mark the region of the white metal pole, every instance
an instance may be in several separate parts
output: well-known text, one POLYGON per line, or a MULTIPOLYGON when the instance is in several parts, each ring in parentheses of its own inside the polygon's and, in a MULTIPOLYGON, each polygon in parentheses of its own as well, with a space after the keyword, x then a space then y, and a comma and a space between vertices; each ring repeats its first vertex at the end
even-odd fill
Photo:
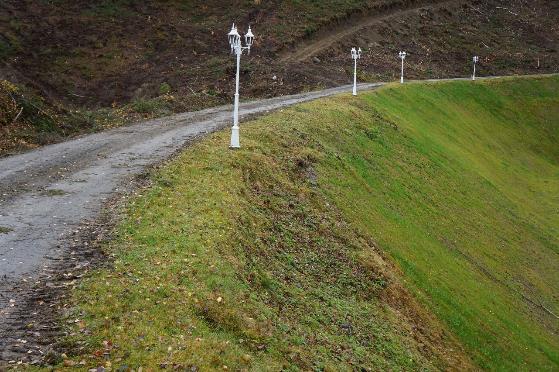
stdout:
POLYGON ((357 79, 356 75, 357 69, 357 58, 355 58, 354 61, 354 78, 353 95, 356 96, 357 94, 357 79))
POLYGON ((404 58, 400 58, 402 59, 401 66, 401 82, 403 85, 404 81, 404 58))
POLYGON ((473 71, 472 80, 475 80, 476 78, 476 63, 474 59, 473 67, 473 71))
POLYGON ((239 91, 240 69, 240 62, 242 49, 238 45, 235 49, 237 56, 236 86, 234 106, 233 124, 232 131, 230 148, 240 148, 239 133, 239 91))

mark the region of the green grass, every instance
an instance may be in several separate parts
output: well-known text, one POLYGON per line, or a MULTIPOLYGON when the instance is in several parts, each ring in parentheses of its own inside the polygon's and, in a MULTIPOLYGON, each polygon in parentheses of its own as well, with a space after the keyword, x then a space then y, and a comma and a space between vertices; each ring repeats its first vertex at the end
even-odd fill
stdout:
POLYGON ((351 370, 367 367, 377 370, 404 370, 478 367, 497 370, 554 369, 559 366, 557 326, 559 269, 559 77, 475 82, 461 82, 392 86, 354 98, 346 95, 296 106, 242 125, 242 150, 228 150, 228 131, 217 133, 197 144, 152 176, 153 186, 132 200, 118 229, 118 238, 106 248, 114 259, 114 268, 100 270, 81 283, 75 294, 76 307, 70 317, 79 320, 70 341, 79 353, 74 359, 92 366, 104 363, 106 351, 113 366, 148 367, 171 366, 260 370, 351 370))
POLYGON ((13 230, 10 228, 5 227, 1 226, 0 227, 0 234, 7 234, 13 230))
POLYGON ((470 351, 476 362, 483 368, 503 370, 557 368, 559 360, 556 316, 549 313, 558 314, 559 250, 559 78, 523 79, 472 84, 468 82, 409 86, 387 89, 364 98, 364 107, 374 108, 385 124, 375 125, 373 138, 367 135, 371 128, 341 139, 334 148, 344 155, 344 163, 331 157, 324 166, 327 193, 359 229, 371 235, 399 264, 418 296, 448 325, 470 351))
POLYGON ((42 192, 41 195, 54 197, 55 196, 63 196, 68 194, 66 191, 58 189, 47 189, 42 192))

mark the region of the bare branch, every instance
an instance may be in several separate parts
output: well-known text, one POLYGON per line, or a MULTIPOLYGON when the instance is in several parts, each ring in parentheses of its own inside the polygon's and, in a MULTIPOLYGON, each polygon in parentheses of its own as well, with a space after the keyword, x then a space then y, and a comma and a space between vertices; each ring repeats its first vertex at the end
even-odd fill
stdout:
POLYGON ((24 109, 22 106, 19 112, 12 121, 12 126, 15 122, 16 124, 16 122, 22 113, 24 109))

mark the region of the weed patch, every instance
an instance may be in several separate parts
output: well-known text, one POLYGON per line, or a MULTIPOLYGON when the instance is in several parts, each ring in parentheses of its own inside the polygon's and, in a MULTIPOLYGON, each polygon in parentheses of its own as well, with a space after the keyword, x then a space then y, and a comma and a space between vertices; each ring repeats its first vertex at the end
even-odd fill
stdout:
POLYGON ((6 227, 0 226, 0 234, 7 234, 12 231, 13 231, 13 229, 6 227))

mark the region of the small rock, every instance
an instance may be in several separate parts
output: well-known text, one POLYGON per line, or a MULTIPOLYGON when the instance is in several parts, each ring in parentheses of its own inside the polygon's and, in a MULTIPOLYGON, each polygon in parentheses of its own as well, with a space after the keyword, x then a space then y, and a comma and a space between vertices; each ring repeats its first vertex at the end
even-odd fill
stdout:
POLYGON ((69 359, 65 359, 63 363, 65 365, 63 366, 69 367, 73 366, 77 363, 74 361, 69 359))

